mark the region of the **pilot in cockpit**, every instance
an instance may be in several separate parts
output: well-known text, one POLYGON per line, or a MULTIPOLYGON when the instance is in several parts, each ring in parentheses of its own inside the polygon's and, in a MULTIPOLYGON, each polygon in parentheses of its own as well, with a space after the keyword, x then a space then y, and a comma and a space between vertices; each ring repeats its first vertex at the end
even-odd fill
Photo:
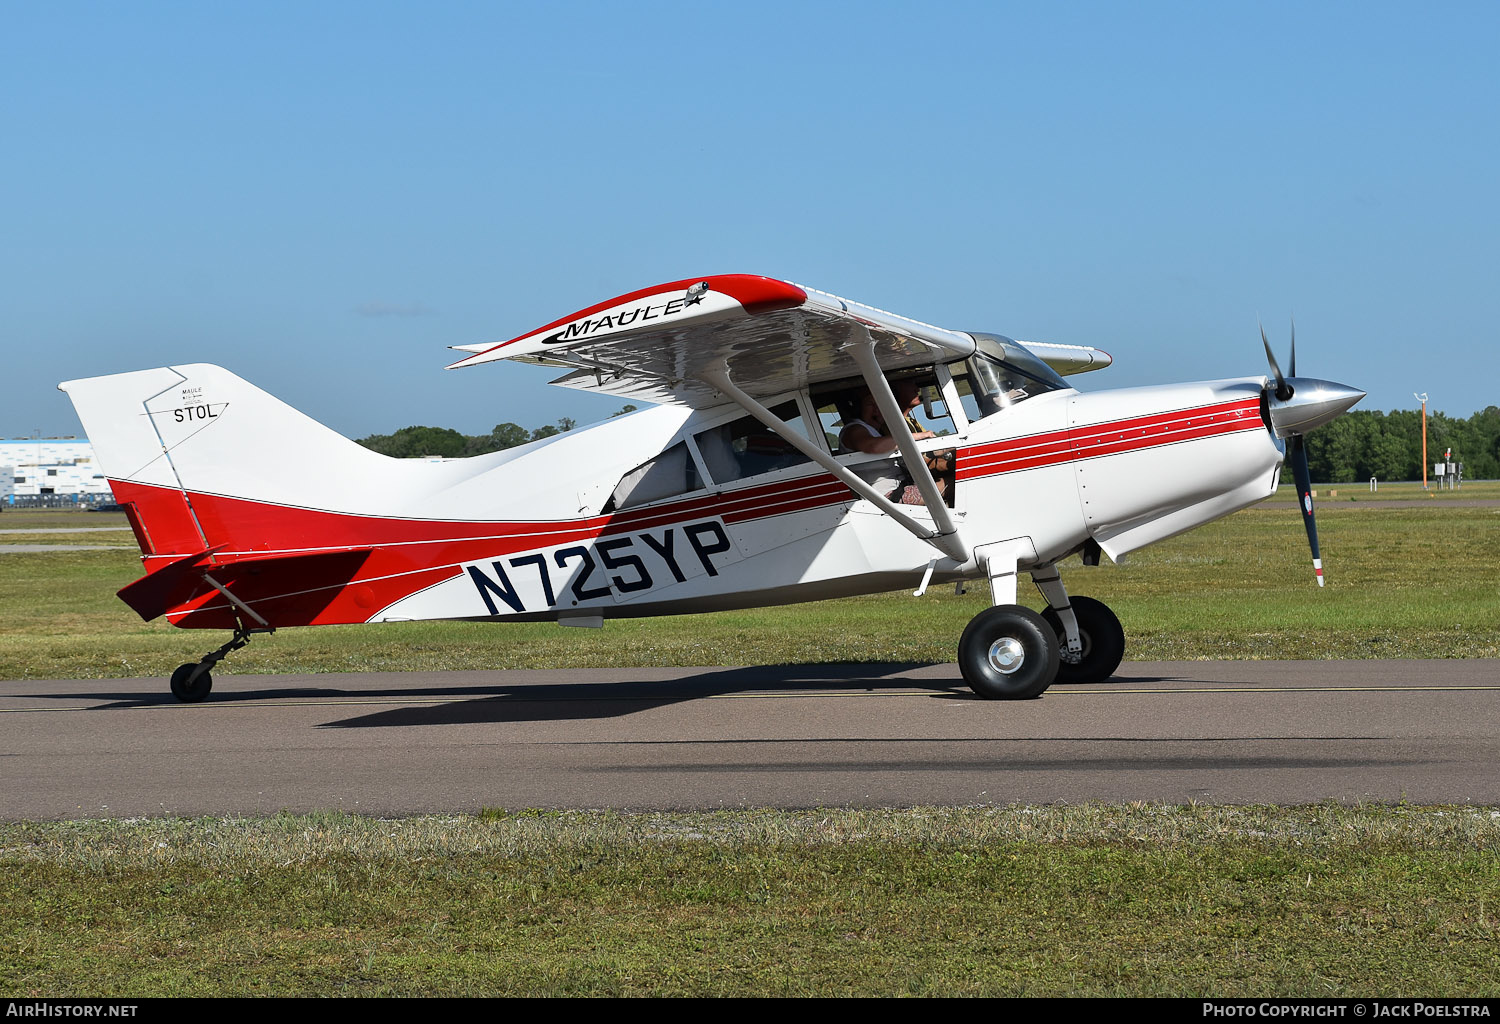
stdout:
MULTIPOLYGON (((897 443, 887 430, 884 417, 869 389, 865 387, 857 390, 855 402, 858 412, 856 417, 847 422, 839 436, 841 451, 859 451, 874 454, 883 454, 896 450, 897 443)), ((911 412, 921 403, 920 390, 914 381, 906 379, 892 382, 891 387, 898 406, 905 413, 906 423, 916 441, 937 436, 930 431, 923 430, 911 412)))
MULTIPOLYGON (((887 429, 886 421, 868 387, 859 389, 856 395, 858 416, 846 422, 839 436, 840 450, 849 452, 858 451, 873 454, 884 454, 897 450, 898 444, 887 429)), ((892 392, 914 439, 918 441, 938 436, 932 432, 924 430, 912 414, 921 401, 920 387, 910 378, 891 382, 892 392)), ((925 505, 925 499, 907 471, 905 478, 886 496, 899 504, 925 505)), ((936 474, 950 474, 953 452, 929 453, 927 460, 929 469, 936 474)), ((945 475, 936 475, 935 482, 938 493, 946 497, 948 481, 945 475)))

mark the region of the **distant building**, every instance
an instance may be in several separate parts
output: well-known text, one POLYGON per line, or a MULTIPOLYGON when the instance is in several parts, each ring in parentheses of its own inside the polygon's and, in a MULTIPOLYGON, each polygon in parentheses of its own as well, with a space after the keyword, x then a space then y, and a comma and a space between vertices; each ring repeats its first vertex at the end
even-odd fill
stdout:
POLYGON ((0 501, 8 505, 99 504, 113 501, 112 491, 97 463, 88 441, 71 438, 32 438, 26 439, 0 440, 0 470, 5 484, 0 485, 0 501))

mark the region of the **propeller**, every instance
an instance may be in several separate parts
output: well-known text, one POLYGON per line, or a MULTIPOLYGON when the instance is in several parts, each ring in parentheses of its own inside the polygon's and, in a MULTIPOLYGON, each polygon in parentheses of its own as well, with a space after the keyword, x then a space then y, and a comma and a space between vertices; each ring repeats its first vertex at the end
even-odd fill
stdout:
POLYGON ((1325 584, 1317 534, 1305 437, 1306 432, 1339 416, 1363 397, 1365 393, 1341 384, 1308 378, 1296 378, 1295 325, 1294 319, 1291 328, 1290 377, 1283 375, 1262 326, 1260 330, 1268 362, 1275 380, 1274 390, 1267 384, 1267 404, 1271 431, 1278 437, 1287 440, 1287 459, 1291 464, 1318 585, 1322 588, 1325 584))
MULTIPOLYGON (((1295 484, 1297 489, 1299 505, 1303 511, 1303 520, 1310 547, 1314 569, 1319 588, 1325 585, 1312 500, 1310 473, 1304 434, 1296 433, 1290 439, 1290 452, 1295 484)), ((1289 366, 1291 377, 1296 378, 1295 321, 1293 316, 1290 326, 1290 347, 1289 366)))
MULTIPOLYGON (((1277 387, 1274 393, 1278 399, 1285 401, 1293 397, 1294 390, 1288 383, 1280 368, 1267 338, 1263 325, 1259 325, 1263 344, 1268 361, 1277 383, 1277 387)), ((1293 336, 1292 351, 1292 371, 1295 376, 1295 345, 1293 336)))
POLYGON ((1311 551, 1313 565, 1319 587, 1323 587, 1325 583, 1315 520, 1308 460, 1304 435, 1294 433, 1288 443, 1288 457, 1291 462, 1300 506, 1303 512, 1303 520, 1311 551))

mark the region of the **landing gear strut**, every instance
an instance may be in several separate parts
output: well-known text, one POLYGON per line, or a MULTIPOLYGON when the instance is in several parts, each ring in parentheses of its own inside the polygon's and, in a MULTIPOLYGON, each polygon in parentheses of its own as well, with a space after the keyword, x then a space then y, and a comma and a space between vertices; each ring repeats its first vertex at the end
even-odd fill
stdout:
POLYGON ((274 628, 248 628, 238 626, 230 640, 215 651, 206 655, 198 663, 186 663, 178 667, 170 677, 171 692, 181 701, 187 703, 201 702, 208 696, 212 687, 211 667, 231 653, 247 645, 254 634, 274 632, 274 628))
MULTIPOLYGON (((1072 610, 1077 621, 1082 650, 1075 652, 1062 651, 1056 681, 1063 684, 1101 682, 1111 676, 1123 658, 1125 639, 1123 629, 1117 617, 1106 605, 1092 598, 1078 596, 1071 599, 1072 610)), ((1042 612, 1042 617, 1054 631, 1061 643, 1065 643, 1065 628, 1058 612, 1050 607, 1042 612)))
POLYGON ((1057 678, 1059 683, 1091 683, 1106 680, 1120 664, 1125 648, 1124 633, 1118 619, 1105 604, 1089 597, 1069 598, 1055 565, 1043 565, 1031 570, 1033 581, 1050 606, 1041 613, 1058 639, 1061 661, 1057 678))
POLYGON ((1030 699, 1040 696, 1056 678, 1060 659, 1057 635, 1040 615, 1016 603, 1016 580, 1018 560, 1036 558, 1029 540, 1018 539, 977 548, 974 554, 989 578, 993 606, 974 617, 962 635, 958 650, 960 668, 966 682, 979 696, 991 699, 1030 699))

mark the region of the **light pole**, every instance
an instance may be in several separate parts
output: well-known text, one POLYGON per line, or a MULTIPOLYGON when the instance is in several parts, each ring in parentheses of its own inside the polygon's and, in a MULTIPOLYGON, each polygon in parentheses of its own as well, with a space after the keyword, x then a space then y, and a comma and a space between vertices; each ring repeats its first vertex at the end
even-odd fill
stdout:
POLYGON ((1422 474, 1424 491, 1428 488, 1427 477, 1427 439, 1426 406, 1428 399, 1428 393, 1414 393, 1414 398, 1418 399, 1422 404, 1421 412, 1422 416, 1422 474))

